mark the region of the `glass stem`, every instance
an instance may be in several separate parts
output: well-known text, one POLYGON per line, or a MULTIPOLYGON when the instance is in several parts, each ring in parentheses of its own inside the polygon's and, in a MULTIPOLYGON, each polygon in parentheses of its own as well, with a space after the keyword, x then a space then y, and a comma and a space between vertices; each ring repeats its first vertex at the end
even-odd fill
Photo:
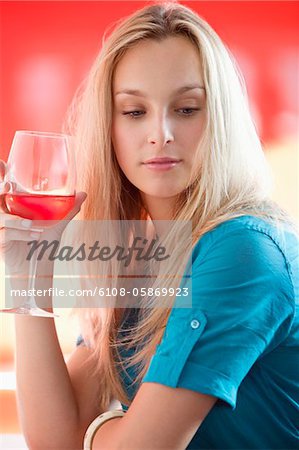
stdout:
MULTIPOLYGON (((37 253, 35 252, 34 251, 30 258, 29 267, 29 269, 28 292, 27 290, 28 295, 25 302, 24 307, 33 308, 38 308, 37 304, 36 303, 34 292, 35 286, 35 281, 37 266, 37 253)), ((37 246, 39 243, 39 241, 37 241, 37 246)))

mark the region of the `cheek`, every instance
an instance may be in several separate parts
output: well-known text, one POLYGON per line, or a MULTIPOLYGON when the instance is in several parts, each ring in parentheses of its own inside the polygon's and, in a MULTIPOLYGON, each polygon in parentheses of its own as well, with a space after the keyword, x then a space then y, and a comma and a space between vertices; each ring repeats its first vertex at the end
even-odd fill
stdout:
POLYGON ((121 143, 126 143, 129 138, 130 134, 130 127, 126 126, 126 124, 124 120, 122 120, 116 115, 112 122, 112 138, 116 145, 120 146, 121 143))
POLYGON ((203 134, 204 128, 204 123, 193 122, 180 127, 177 131, 176 135, 179 146, 183 151, 185 158, 190 160, 194 155, 203 134))
POLYGON ((130 152, 130 154, 136 153, 141 146, 144 141, 145 129, 140 123, 136 123, 133 119, 122 120, 114 119, 112 126, 112 141, 114 146, 117 150, 119 154, 125 152, 130 152))
POLYGON ((134 143, 132 139, 132 133, 128 133, 128 128, 119 124, 115 123, 112 129, 112 141, 113 147, 117 161, 123 172, 127 173, 130 168, 132 164, 136 159, 136 152, 134 151, 135 147, 134 143))

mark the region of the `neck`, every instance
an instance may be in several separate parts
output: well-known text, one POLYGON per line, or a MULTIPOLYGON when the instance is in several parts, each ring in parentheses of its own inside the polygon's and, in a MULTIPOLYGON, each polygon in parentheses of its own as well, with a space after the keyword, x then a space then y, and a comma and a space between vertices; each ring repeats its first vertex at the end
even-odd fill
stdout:
POLYGON ((173 220, 175 205, 177 197, 164 198, 159 198, 146 195, 146 196, 142 194, 142 200, 146 209, 148 212, 152 221, 158 221, 163 220, 168 221, 173 220))

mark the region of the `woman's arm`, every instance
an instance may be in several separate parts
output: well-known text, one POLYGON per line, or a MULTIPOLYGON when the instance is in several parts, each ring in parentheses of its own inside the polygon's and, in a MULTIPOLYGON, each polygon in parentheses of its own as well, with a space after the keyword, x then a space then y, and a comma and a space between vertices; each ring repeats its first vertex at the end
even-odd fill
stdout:
POLYGON ((81 449, 84 433, 89 423, 102 412, 97 405, 96 396, 99 390, 97 380, 91 376, 92 362, 86 361, 90 354, 90 350, 81 346, 74 351, 66 366, 56 333, 55 323, 53 319, 26 316, 16 316, 16 365, 18 410, 23 431, 30 450, 62 449, 81 449))
POLYGON ((92 447, 93 450, 128 450, 157 450, 161 449, 182 450, 187 447, 200 425, 216 402, 218 398, 182 388, 173 388, 156 383, 143 383, 129 409, 123 418, 117 418, 104 423, 95 434, 92 447))
MULTIPOLYGON (((15 319, 16 339, 16 369, 18 410, 23 431, 30 450, 63 449, 81 449, 85 430, 91 421, 102 412, 98 407, 99 386, 98 379, 93 375, 94 363, 89 357, 91 350, 83 346, 77 347, 71 355, 66 365, 60 346, 56 330, 54 319, 16 315, 15 319)), ((47 272, 49 276, 45 278, 37 277, 35 286, 39 289, 45 289, 52 288, 53 270, 48 261, 47 272)), ((40 265, 37 269, 44 273, 40 265)))
MULTIPOLYGON (((67 369, 58 340, 53 319, 15 315, 16 333, 16 367, 18 412, 25 437, 31 450, 62 449, 71 449, 82 448, 82 441, 85 430, 91 420, 101 412, 93 399, 98 391, 98 384, 95 378, 90 376, 91 362, 84 364, 89 354, 88 349, 78 348, 71 357, 67 369)), ((8 214, 5 199, 6 185, 0 195, 0 253, 4 258, 8 272, 21 277, 11 277, 11 288, 27 289, 27 282, 23 275, 27 273, 28 268, 26 264, 27 248, 26 242, 32 240, 31 231, 24 226, 22 217, 8 214)), ((86 197, 86 193, 77 193, 74 207, 67 215, 62 223, 45 231, 44 238, 49 241, 59 239, 67 222, 77 215, 83 202, 86 197)), ((45 260, 38 263, 37 274, 46 274, 46 277, 37 277, 35 285, 37 289, 48 289, 52 287, 53 277, 53 263, 45 260)), ((6 164, 0 160, 0 182, 4 180, 6 171, 6 164)), ((51 297, 46 304, 51 305, 51 297)))

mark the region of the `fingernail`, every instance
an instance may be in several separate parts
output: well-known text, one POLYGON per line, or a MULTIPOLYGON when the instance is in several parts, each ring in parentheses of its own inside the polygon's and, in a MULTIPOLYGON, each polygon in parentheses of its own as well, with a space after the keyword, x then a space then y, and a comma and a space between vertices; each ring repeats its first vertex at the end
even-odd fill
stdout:
POLYGON ((34 228, 31 229, 31 231, 35 232, 40 233, 44 232, 44 229, 34 227, 34 228))
POLYGON ((25 228, 30 228, 32 224, 32 221, 28 219, 25 219, 21 221, 21 225, 25 228))
POLYGON ((33 231, 30 235, 31 238, 35 239, 39 239, 39 233, 34 232, 33 231))

